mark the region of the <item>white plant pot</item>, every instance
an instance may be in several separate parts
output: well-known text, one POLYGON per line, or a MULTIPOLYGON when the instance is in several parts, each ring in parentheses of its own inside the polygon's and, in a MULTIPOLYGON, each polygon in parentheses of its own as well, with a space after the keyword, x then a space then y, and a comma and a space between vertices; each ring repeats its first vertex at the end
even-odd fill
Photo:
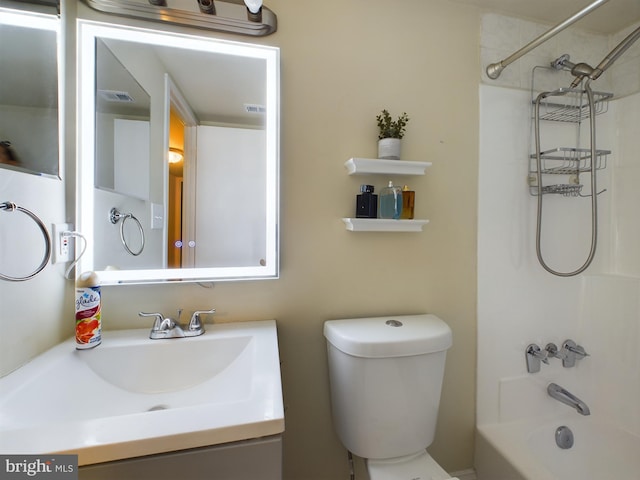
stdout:
POLYGON ((378 140, 378 158, 383 159, 388 159, 399 160, 400 158, 401 140, 397 138, 386 138, 378 140))

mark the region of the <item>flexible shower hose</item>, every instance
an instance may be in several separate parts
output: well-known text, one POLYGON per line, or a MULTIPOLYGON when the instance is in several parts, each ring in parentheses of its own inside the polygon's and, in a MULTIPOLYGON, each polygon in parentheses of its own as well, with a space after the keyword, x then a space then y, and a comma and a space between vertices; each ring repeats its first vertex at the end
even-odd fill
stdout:
POLYGON ((542 255, 541 248, 542 214, 542 206, 543 198, 541 170, 542 169, 540 139, 540 120, 539 115, 540 101, 553 92, 543 92, 536 98, 535 107, 535 139, 537 174, 537 211, 536 234, 536 251, 539 262, 545 270, 554 275, 562 277, 569 277, 577 275, 586 270, 592 262, 595 255, 597 243, 597 210, 596 169, 595 108, 594 96, 590 86, 590 79, 585 82, 584 88, 587 94, 589 107, 590 127, 591 173, 591 241, 590 251, 586 260, 582 266, 575 270, 570 272, 563 272, 557 271, 548 266, 542 255))

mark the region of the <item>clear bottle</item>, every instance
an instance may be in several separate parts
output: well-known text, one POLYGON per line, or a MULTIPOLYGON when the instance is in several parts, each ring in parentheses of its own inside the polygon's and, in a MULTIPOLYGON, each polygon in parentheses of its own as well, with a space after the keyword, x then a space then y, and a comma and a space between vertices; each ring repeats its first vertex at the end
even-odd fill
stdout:
POLYGON ((402 201, 403 205, 400 219, 413 219, 414 217, 415 191, 409 190, 409 186, 404 185, 402 192, 402 201))
POLYGON ((381 219, 399 219, 402 212, 402 188, 398 186, 394 186, 392 181, 389 181, 388 186, 382 189, 379 195, 379 204, 380 202, 379 215, 381 219))

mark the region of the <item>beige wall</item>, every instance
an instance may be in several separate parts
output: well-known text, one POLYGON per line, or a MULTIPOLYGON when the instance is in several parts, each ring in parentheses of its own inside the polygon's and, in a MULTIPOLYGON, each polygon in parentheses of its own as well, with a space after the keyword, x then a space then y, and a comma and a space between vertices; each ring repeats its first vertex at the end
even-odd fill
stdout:
POLYGON ((278 14, 278 32, 260 42, 281 47, 282 116, 281 154, 281 278, 276 281, 217 283, 212 290, 193 285, 104 288, 105 328, 138 326, 137 310, 216 307, 218 322, 273 318, 278 319, 286 411, 285 460, 287 480, 346 478, 346 454, 331 428, 323 321, 343 317, 428 312, 439 314, 454 330, 454 346, 449 353, 437 440, 430 450, 446 469, 456 470, 472 466, 475 391, 476 197, 478 141, 478 63, 479 21, 475 10, 444 2, 417 0, 399 2, 334 0, 322 2, 302 1, 270 1, 267 5, 278 14), (351 156, 375 156, 377 132, 374 116, 384 107, 397 114, 407 110, 411 118, 403 147, 404 158, 434 162, 424 178, 408 178, 417 195, 416 215, 432 221, 420 234, 356 233, 346 231, 339 217, 352 215, 359 183, 366 181, 381 185, 387 179, 347 177, 343 164, 351 156))
MULTIPOLYGON (((339 1, 271 0, 266 4, 278 14, 278 32, 260 41, 231 37, 281 47, 282 114, 281 154, 281 279, 273 281, 218 283, 210 290, 197 285, 104 287, 103 326, 107 329, 147 326, 136 314, 142 310, 171 312, 180 307, 187 309, 214 307, 219 311, 215 320, 224 322, 274 318, 278 321, 286 409, 285 478, 289 480, 347 478, 346 454, 331 427, 325 345, 322 330, 324 320, 345 317, 430 312, 441 316, 454 330, 454 345, 448 356, 438 432, 430 453, 448 470, 461 470, 472 466, 475 400, 476 276, 476 209, 478 138, 479 17, 476 9, 443 1, 423 0, 386 1, 376 0, 339 1), (416 191, 416 215, 431 220, 423 233, 355 233, 346 231, 339 218, 352 215, 360 182, 381 186, 387 179, 347 176, 343 164, 351 156, 375 157, 377 134, 375 116, 384 107, 396 115, 406 110, 411 118, 403 147, 403 158, 434 162, 425 177, 405 179, 416 191)), ((97 16, 108 21, 128 21, 117 17, 97 16)))

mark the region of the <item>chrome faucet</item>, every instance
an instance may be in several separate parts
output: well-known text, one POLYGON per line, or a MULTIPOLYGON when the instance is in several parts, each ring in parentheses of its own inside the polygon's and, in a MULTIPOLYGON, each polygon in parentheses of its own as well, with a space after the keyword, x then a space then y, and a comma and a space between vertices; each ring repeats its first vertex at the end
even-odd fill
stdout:
POLYGON ((568 339, 564 341, 560 350, 555 343, 547 343, 543 351, 538 345, 532 343, 527 346, 525 353, 527 369, 528 373, 535 373, 540 371, 541 363, 549 364, 549 358, 557 358, 562 360, 563 367, 567 368, 574 367, 577 360, 581 360, 589 355, 581 345, 577 345, 573 340, 568 339))
POLYGON ((590 415, 590 411, 588 406, 581 400, 563 388, 558 385, 554 383, 550 383, 547 388, 548 394, 553 398, 575 409, 579 414, 584 415, 590 415))
POLYGON ((203 311, 197 311, 193 313, 188 325, 184 326, 180 326, 180 318, 182 309, 178 309, 177 321, 167 317, 166 318, 160 313, 151 313, 139 312, 139 317, 156 317, 150 332, 149 339, 156 339, 182 338, 202 335, 205 331, 203 324, 201 320, 201 315, 206 314, 211 314, 215 313, 215 309, 203 311))

